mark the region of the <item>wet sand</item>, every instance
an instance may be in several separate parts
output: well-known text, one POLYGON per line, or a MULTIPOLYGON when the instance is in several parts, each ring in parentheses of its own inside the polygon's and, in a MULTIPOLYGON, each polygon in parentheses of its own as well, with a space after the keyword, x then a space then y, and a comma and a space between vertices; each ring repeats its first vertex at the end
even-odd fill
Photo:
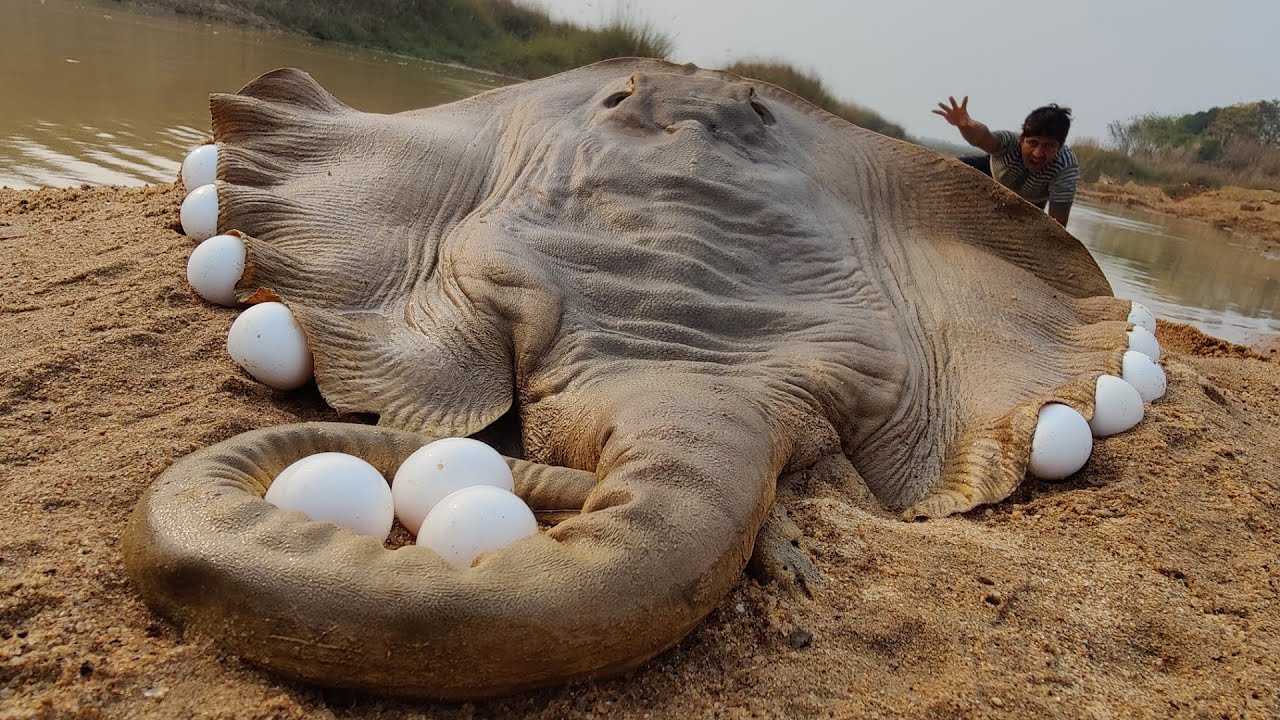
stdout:
POLYGON ((294 684, 262 672, 152 614, 134 592, 123 569, 118 539, 140 493, 164 468, 186 453, 249 429, 296 421, 337 419, 313 388, 293 393, 272 392, 236 370, 222 347, 236 310, 203 305, 186 287, 183 268, 192 244, 176 228, 180 189, 157 186, 139 189, 0 191, 0 592, 0 718, 126 717, 445 718, 911 717, 1275 718, 1280 705, 1280 364, 1182 325, 1160 324, 1171 389, 1135 430, 1098 442, 1088 468, 1062 484, 1028 481, 1011 499, 960 517, 910 524, 866 514, 848 480, 822 466, 783 479, 781 494, 807 537, 805 545, 828 582, 813 600, 801 600, 745 577, 696 630, 675 648, 627 676, 479 703, 412 703, 294 684))

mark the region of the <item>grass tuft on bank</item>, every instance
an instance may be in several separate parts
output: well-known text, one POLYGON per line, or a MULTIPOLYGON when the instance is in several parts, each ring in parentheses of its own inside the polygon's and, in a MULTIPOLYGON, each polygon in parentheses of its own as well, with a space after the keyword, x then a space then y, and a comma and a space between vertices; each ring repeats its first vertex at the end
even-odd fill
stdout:
POLYGON ((818 76, 800 70, 786 63, 762 60, 745 60, 736 62, 725 69, 740 75, 765 81, 786 89, 811 103, 847 120, 853 124, 899 139, 906 139, 906 133, 902 127, 889 121, 874 111, 835 98, 818 76))

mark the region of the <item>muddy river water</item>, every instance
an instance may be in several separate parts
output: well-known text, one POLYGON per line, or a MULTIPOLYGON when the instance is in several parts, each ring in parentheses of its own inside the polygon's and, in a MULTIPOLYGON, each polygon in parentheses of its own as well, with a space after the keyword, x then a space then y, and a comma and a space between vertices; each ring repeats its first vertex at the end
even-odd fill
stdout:
MULTIPOLYGON (((83 4, 60 0, 0 0, 0 185, 16 188, 113 184, 132 185, 172 181, 184 152, 208 134, 207 94, 212 91, 234 91, 246 81, 272 67, 303 67, 344 102, 363 110, 387 113, 455 100, 509 82, 494 75, 396 57, 307 42, 294 37, 211 25, 186 19, 135 15, 113 5, 83 4)), ((1280 332, 1280 257, 1263 254, 1242 239, 1203 224, 1120 207, 1077 204, 1067 228, 1089 248, 1119 295, 1144 302, 1159 316, 1194 324, 1212 335, 1243 343, 1280 332)))

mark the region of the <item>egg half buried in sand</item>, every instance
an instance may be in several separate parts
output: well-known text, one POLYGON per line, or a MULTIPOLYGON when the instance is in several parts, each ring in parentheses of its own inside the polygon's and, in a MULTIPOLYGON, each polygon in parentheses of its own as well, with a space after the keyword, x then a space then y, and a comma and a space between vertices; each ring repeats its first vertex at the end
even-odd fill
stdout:
POLYGON ((1036 428, 1032 440, 1028 471, 1033 475, 1042 479, 1057 480, 1065 478, 1083 467, 1091 454, 1093 437, 1090 427, 1079 412, 1068 406, 1058 403, 1049 403, 1040 409, 1036 428))
POLYGON ((199 187, 186 196, 181 205, 179 215, 184 234, 197 241, 202 241, 217 234, 218 210, 217 187, 211 183, 199 187))
POLYGON ((278 302, 265 302, 250 307, 235 320, 228 333, 227 342, 228 352, 234 361, 260 382, 277 389, 286 390, 296 389, 312 378, 313 368, 312 356, 305 335, 288 307, 278 302))

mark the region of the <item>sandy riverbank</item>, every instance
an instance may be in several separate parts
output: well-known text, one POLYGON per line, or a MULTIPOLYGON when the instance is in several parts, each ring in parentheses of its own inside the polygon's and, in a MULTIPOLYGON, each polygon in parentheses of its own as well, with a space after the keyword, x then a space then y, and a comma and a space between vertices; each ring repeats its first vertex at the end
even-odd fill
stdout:
POLYGON ((1079 190, 1080 197, 1092 201, 1146 208, 1175 216, 1203 221, 1219 228, 1238 232, 1257 239, 1264 249, 1273 250, 1280 249, 1280 192, 1229 187, 1216 190, 1188 188, 1172 197, 1159 187, 1140 185, 1130 182, 1125 184, 1109 183, 1083 183, 1079 190))
POLYGON ((0 518, 0 717, 578 718, 779 717, 960 717, 1269 718, 1280 712, 1280 365, 1181 325, 1160 325, 1171 389, 1136 430, 1098 443, 1088 468, 1064 484, 1029 483, 1002 504, 964 516, 913 525, 863 513, 839 476, 820 468, 784 479, 784 492, 827 584, 814 601, 800 601, 744 578, 690 637, 637 672, 618 678, 481 703, 442 705, 407 703, 286 683, 223 654, 206 638, 184 633, 148 612, 124 574, 117 540, 142 489, 178 457, 247 429, 303 420, 337 419, 314 391, 274 393, 236 371, 222 347, 236 311, 202 304, 186 288, 183 271, 192 243, 177 231, 178 188, 161 186, 136 189, 0 191, 0 518))

